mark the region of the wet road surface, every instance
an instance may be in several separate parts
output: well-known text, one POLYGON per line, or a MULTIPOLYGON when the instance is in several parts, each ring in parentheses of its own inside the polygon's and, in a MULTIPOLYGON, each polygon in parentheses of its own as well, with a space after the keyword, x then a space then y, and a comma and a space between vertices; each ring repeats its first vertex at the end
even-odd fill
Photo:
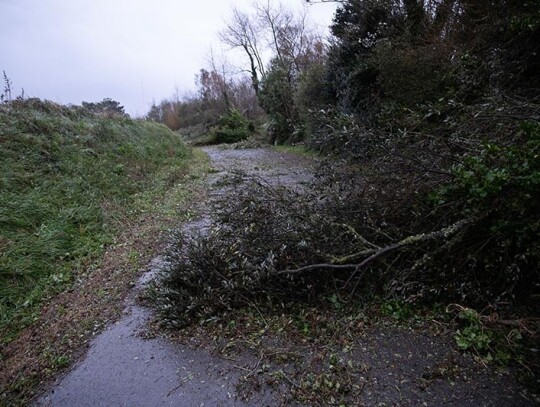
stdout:
MULTIPOLYGON (((86 356, 36 402, 37 406, 200 406, 216 406, 277 405, 277 395, 265 391, 246 404, 236 399, 235 387, 240 372, 233 362, 214 356, 203 350, 171 343, 162 338, 143 339, 140 334, 151 318, 151 311, 135 302, 136 295, 160 268, 164 266, 165 257, 157 257, 151 263, 128 301, 122 318, 94 339, 86 356)), ((268 149, 228 150, 212 147, 204 149, 210 157, 216 172, 208 177, 209 191, 209 200, 224 193, 223 187, 217 186, 221 180, 232 172, 238 171, 259 176, 272 183, 292 186, 309 178, 309 160, 289 154, 281 154, 268 149)), ((185 232, 200 233, 210 225, 208 210, 210 204, 200 202, 202 217, 181 227, 185 232)))

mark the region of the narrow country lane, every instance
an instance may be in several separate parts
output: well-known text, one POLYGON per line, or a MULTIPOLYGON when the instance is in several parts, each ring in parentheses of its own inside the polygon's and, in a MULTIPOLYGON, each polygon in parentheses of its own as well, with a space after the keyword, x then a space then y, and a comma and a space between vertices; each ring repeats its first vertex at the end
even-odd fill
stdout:
MULTIPOLYGON (((38 406, 192 406, 243 406, 247 404, 237 400, 235 386, 241 372, 232 361, 224 360, 205 351, 171 343, 161 338, 143 339, 141 334, 151 317, 151 311, 135 302, 136 295, 163 265, 165 258, 158 257, 153 260, 128 301, 122 318, 94 339, 86 356, 64 377, 59 379, 52 388, 37 400, 38 406)), ((291 185, 297 184, 309 178, 309 160, 288 154, 283 154, 267 149, 237 150, 226 150, 218 148, 205 148, 216 171, 208 178, 209 192, 207 202, 200 202, 201 217, 183 226, 184 232, 199 233, 208 226, 210 219, 208 212, 212 198, 224 193, 224 187, 218 186, 221 179, 233 171, 240 171, 259 176, 272 183, 291 185)), ((276 405, 278 396, 268 391, 255 396, 248 405, 276 405)))
MULTIPOLYGON (((95 338, 84 358, 37 400, 36 406, 190 406, 258 406, 299 405, 290 394, 287 385, 270 385, 262 379, 256 390, 248 392, 246 402, 240 385, 242 377, 254 376, 263 370, 258 369, 262 359, 253 349, 240 348, 237 361, 221 357, 190 337, 184 345, 156 335, 144 338, 153 311, 136 303, 137 295, 160 269, 167 266, 167 257, 165 253, 153 259, 126 304, 123 317, 95 338)), ((500 370, 474 362, 472 357, 457 350, 451 333, 433 330, 374 322, 359 333, 353 348, 348 351, 351 362, 359 368, 354 382, 362 388, 354 405, 376 406, 383 405, 416 406, 531 406, 536 404, 517 382, 515 372, 510 369, 500 370)), ((192 236, 205 232, 211 224, 211 211, 231 193, 229 175, 237 182, 244 177, 255 176, 271 185, 283 185, 299 189, 304 188, 314 172, 315 160, 299 155, 277 152, 267 148, 240 150, 206 147, 214 171, 206 178, 206 195, 196 206, 199 218, 181 226, 183 233, 192 236)), ((307 360, 318 352, 308 340, 293 349, 296 358, 307 360)), ((271 348, 280 341, 267 332, 264 345, 271 348)), ((294 364, 272 366, 280 373, 286 368, 293 375, 294 364)), ((330 351, 337 353, 346 351, 337 348, 330 351)), ((291 386, 299 386, 291 380, 291 386)))

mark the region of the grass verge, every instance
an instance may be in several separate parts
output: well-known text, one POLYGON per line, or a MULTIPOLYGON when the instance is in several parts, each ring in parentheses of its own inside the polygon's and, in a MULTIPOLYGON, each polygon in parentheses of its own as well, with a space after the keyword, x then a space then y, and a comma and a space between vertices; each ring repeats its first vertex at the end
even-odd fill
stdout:
POLYGON ((75 108, 69 108, 37 100, 29 100, 1 106, 0 111, 0 237, 0 326, 2 333, 0 344, 0 404, 12 405, 23 404, 33 396, 36 387, 76 359, 82 346, 109 321, 118 317, 123 300, 133 285, 141 268, 159 247, 159 236, 165 228, 192 216, 185 203, 196 194, 198 182, 208 167, 203 154, 189 150, 178 137, 163 126, 121 118, 100 118, 75 108))
POLYGON ((137 208, 136 195, 150 187, 157 191, 181 176, 190 153, 181 140, 163 126, 124 118, 101 118, 76 109, 32 99, 2 105, 0 112, 0 215, 0 327, 3 346, 16 338, 21 329, 35 321, 41 300, 50 295, 63 291, 105 246, 113 241, 113 237, 122 227, 123 219, 133 216, 137 208))

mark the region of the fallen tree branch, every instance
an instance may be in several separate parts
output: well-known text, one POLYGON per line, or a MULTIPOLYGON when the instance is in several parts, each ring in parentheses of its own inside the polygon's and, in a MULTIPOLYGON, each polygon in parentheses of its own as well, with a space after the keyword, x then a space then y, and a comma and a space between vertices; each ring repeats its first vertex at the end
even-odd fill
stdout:
POLYGON ((276 275, 291 274, 296 274, 311 270, 322 269, 330 269, 339 270, 354 269, 356 272, 381 257, 390 252, 406 246, 449 237, 453 235, 475 221, 477 218, 470 218, 461 220, 448 227, 429 233, 410 236, 398 242, 379 249, 367 249, 338 259, 333 263, 326 263, 309 265, 295 269, 288 269, 277 272, 276 275), (350 261, 358 259, 363 257, 367 257, 359 263, 335 264, 343 260, 350 261))
MULTIPOLYGON (((373 249, 380 249, 380 247, 370 242, 362 236, 351 226, 347 224, 341 223, 332 223, 332 225, 345 228, 350 233, 358 240, 363 244, 366 246, 370 247, 373 249)), ((345 263, 347 262, 342 262, 345 263)))
POLYGON ((322 263, 320 264, 315 264, 302 267, 295 269, 288 269, 279 271, 274 275, 292 274, 296 274, 311 270, 320 269, 330 269, 339 270, 354 269, 357 267, 356 264, 341 265, 337 265, 328 263, 322 263))

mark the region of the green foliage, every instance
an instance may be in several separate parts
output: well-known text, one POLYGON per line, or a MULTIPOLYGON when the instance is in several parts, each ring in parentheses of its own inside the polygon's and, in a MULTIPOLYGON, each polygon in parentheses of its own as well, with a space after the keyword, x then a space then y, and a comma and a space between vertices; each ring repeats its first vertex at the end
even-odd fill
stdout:
POLYGON ((327 83, 339 106, 349 113, 353 112, 362 116, 364 120, 371 119, 379 104, 378 71, 377 66, 369 60, 379 40, 392 40, 400 34, 405 26, 403 12, 397 1, 389 0, 369 0, 355 1, 344 1, 337 9, 331 29, 336 40, 330 50, 327 83))
POLYGON ((117 224, 115 216, 130 216, 135 195, 157 182, 156 174, 178 160, 188 157, 189 152, 178 137, 161 125, 122 118, 100 118, 77 107, 70 108, 37 99, 11 102, 0 107, 0 300, 1 329, 8 325, 14 330, 31 322, 43 295, 59 291, 72 281, 77 273, 87 268, 89 260, 109 242, 117 224))
POLYGON ((519 205, 521 211, 529 205, 539 204, 535 198, 540 192, 540 123, 523 122, 513 144, 504 146, 493 143, 484 143, 478 155, 468 155, 463 158, 463 162, 453 167, 454 181, 442 191, 443 197, 449 200, 453 196, 465 201, 466 211, 471 212, 498 209, 493 207, 493 200, 504 199, 497 204, 506 212, 519 205))
POLYGON ((298 113, 294 101, 294 89, 290 70, 287 62, 276 59, 272 61, 271 66, 263 83, 259 98, 261 105, 270 117, 268 131, 271 137, 271 142, 281 144, 291 138, 295 130, 295 125, 298 119, 298 113))
POLYGON ((459 311, 457 315, 461 326, 454 334, 454 338, 459 349, 472 353, 488 362, 494 361, 501 364, 505 364, 509 362, 512 357, 520 357, 515 352, 519 352, 522 339, 522 336, 518 329, 512 329, 505 333, 487 326, 483 316, 471 308, 458 307, 459 311))
POLYGON ((113 117, 115 116, 124 117, 128 115, 125 112, 124 107, 120 105, 120 103, 109 98, 105 98, 100 102, 96 103, 86 102, 82 102, 82 107, 88 111, 95 114, 102 115, 108 117, 113 117))
POLYGON ((389 316, 399 321, 405 321, 411 319, 415 315, 413 309, 410 304, 397 300, 388 301, 381 304, 381 310, 384 315, 389 316))
POLYGON ((247 139, 254 131, 254 125, 247 119, 236 109, 230 109, 227 114, 220 117, 216 126, 212 128, 211 132, 216 143, 235 143, 247 139))
POLYGON ((328 90, 325 83, 326 71, 326 66, 319 63, 314 63, 299 77, 298 86, 294 95, 294 102, 297 107, 301 119, 305 121, 309 119, 310 110, 319 109, 323 106, 328 105, 331 103, 330 95, 327 94, 328 90))
POLYGON ((516 135, 512 144, 504 145, 492 143, 484 143, 478 154, 470 154, 465 156, 460 164, 455 165, 452 170, 454 177, 448 184, 431 195, 432 202, 438 206, 446 208, 446 216, 450 207, 456 216, 474 217, 478 219, 474 227, 453 250, 460 244, 479 246, 473 252, 469 252, 465 246, 460 247, 468 253, 463 255, 465 264, 473 269, 480 289, 491 298, 498 296, 505 296, 516 302, 526 302, 537 290, 540 283, 538 272, 540 261, 540 221, 538 217, 540 206, 540 125, 536 123, 525 122, 521 124, 520 130, 516 135))
POLYGON ((481 321, 478 313, 471 309, 465 307, 459 314, 459 318, 465 321, 466 326, 462 330, 457 330, 454 337, 458 348, 465 350, 471 350, 473 349, 484 354, 489 351, 493 338, 493 332, 485 328, 481 321))
POLYGON ((450 64, 451 50, 446 48, 442 45, 435 46, 431 44, 427 46, 408 47, 407 44, 395 44, 390 41, 381 41, 373 48, 373 52, 369 60, 370 65, 378 72, 377 81, 382 96, 387 100, 406 106, 413 106, 430 101, 435 101, 444 96, 453 83, 450 73, 452 69, 450 64))
MULTIPOLYGON (((334 108, 312 109, 309 146, 320 151, 332 153, 363 167, 356 182, 381 191, 368 199, 373 209, 365 216, 375 224, 393 225, 394 232, 401 236, 433 230, 465 218, 473 223, 441 246, 429 248, 422 258, 409 257, 412 263, 395 270, 397 274, 421 281, 411 293, 421 291, 424 298, 452 298, 473 305, 508 301, 538 310, 532 303, 540 283, 537 271, 540 259, 538 211, 540 191, 538 183, 538 108, 535 100, 537 96, 539 41, 538 19, 540 4, 536 1, 524 5, 502 0, 485 4, 464 0, 437 3, 429 11, 425 2, 384 0, 349 0, 339 4, 332 28, 335 40, 330 49, 326 83, 336 102, 334 108), (510 93, 519 89, 525 95, 522 99, 510 93), (431 196, 430 206, 425 204, 424 194, 431 196), (458 16, 452 13, 452 7, 460 7, 458 16)), ((343 199, 367 199, 366 195, 349 197, 342 191, 343 199)))
POLYGON ((538 69, 540 65, 539 28, 540 4, 537 0, 525 3, 501 0, 480 4, 476 1, 464 0, 445 1, 434 4, 416 1, 401 2, 393 0, 345 0, 338 8, 331 28, 336 40, 331 46, 327 83, 340 107, 371 121, 385 104, 398 102, 410 108, 419 103, 436 100, 445 94, 455 93, 468 100, 479 97, 488 90, 538 87, 538 69))

